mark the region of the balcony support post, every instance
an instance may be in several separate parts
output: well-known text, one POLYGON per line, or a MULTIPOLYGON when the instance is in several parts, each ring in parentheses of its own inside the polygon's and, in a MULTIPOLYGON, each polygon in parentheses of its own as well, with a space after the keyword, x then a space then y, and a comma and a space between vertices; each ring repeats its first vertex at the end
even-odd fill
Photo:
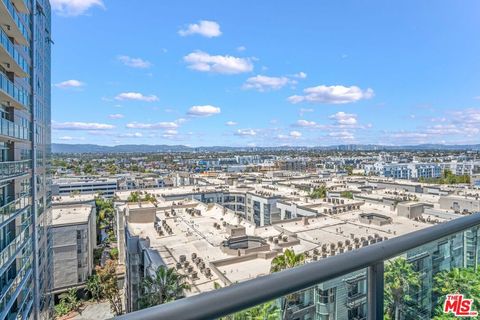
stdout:
POLYGON ((383 319, 384 309, 384 261, 371 265, 367 269, 367 320, 383 319))

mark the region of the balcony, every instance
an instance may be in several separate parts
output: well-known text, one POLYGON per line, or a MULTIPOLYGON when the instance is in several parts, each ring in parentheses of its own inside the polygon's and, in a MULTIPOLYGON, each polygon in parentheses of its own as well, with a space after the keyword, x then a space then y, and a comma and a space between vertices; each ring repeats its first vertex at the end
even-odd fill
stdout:
POLYGON ((26 0, 12 0, 13 3, 19 12, 24 13, 28 13, 29 11, 28 7, 27 6, 26 0))
POLYGON ((18 109, 25 109, 30 112, 30 96, 26 90, 18 87, 2 73, 0 71, 0 99, 6 102, 7 104, 12 106, 18 109))
POLYGON ((7 262, 11 261, 11 258, 16 256, 29 240, 29 230, 30 224, 25 224, 25 225, 19 235, 3 249, 0 253, 0 270, 1 270, 10 263, 7 262))
POLYGON ((0 208, 0 227, 5 223, 6 223, 21 213, 30 205, 30 196, 28 195, 23 195, 1 207, 0 208))
POLYGON ((5 28, 5 32, 9 35, 8 36, 13 38, 20 44, 25 46, 29 46, 29 36, 28 31, 26 27, 18 14, 16 9, 10 0, 0 0, 0 24, 5 28))
POLYGON ((25 58, 17 51, 13 43, 2 28, 0 28, 0 58, 3 63, 2 65, 9 71, 15 73, 16 76, 21 77, 26 77, 29 75, 28 72, 29 67, 27 62, 25 58))
POLYGON ((29 137, 30 132, 29 128, 18 125, 13 122, 3 118, 0 118, 0 139, 4 136, 10 138, 18 140, 29 140, 30 136, 29 137))
MULTIPOLYGON (((409 257, 417 255, 421 252, 428 252, 428 259, 432 258, 435 248, 446 241, 453 242, 465 237, 470 231, 480 235, 480 214, 477 213, 384 241, 341 254, 305 264, 298 267, 235 284, 209 292, 203 293, 161 305, 127 314, 116 318, 121 320, 140 319, 150 320, 157 319, 215 319, 231 315, 241 311, 270 302, 275 306, 274 300, 311 288, 315 290, 320 287, 324 290, 328 286, 345 284, 344 278, 351 278, 360 273, 365 273, 367 285, 366 301, 367 319, 384 319, 384 306, 391 307, 393 302, 385 299, 384 292, 388 287, 385 275, 389 276, 396 271, 395 262, 407 263, 409 257)), ((409 304, 418 310, 417 316, 411 316, 405 318, 426 319, 433 318, 435 305, 431 305, 427 308, 421 303, 432 298, 434 294, 432 288, 421 288, 409 304), (428 299, 419 298, 418 295, 424 295, 428 299)), ((341 302, 342 296, 336 296, 336 308, 345 307, 345 301, 341 302)), ((480 237, 477 237, 477 248, 480 248, 480 237)), ((465 268, 461 266, 450 266, 450 268, 465 268)))
POLYGON ((28 174, 30 169, 31 169, 31 160, 24 160, 20 161, 14 161, 0 162, 0 180, 3 180, 15 178, 15 177, 24 175, 28 174))
POLYGON ((6 285, 2 289, 0 296, 0 309, 2 313, 0 315, 0 319, 3 319, 10 309, 13 304, 15 300, 21 292, 25 285, 29 280, 32 274, 31 262, 28 261, 26 264, 24 264, 14 279, 13 279, 6 285))

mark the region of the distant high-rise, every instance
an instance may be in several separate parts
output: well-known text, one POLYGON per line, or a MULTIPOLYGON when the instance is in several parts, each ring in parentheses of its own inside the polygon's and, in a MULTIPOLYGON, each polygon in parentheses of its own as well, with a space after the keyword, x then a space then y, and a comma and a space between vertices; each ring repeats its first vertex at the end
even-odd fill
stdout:
POLYGON ((28 318, 43 319, 51 318, 52 302, 49 294, 52 283, 51 272, 52 267, 50 226, 51 222, 51 200, 49 166, 51 143, 50 75, 51 37, 50 5, 48 0, 0 0, 0 7, 0 319, 24 319, 28 318))

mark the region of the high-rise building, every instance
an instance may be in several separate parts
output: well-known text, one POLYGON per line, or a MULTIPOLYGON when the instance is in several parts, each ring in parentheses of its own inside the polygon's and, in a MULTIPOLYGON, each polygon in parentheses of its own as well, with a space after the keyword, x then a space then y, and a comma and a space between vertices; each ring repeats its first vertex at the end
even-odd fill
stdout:
POLYGON ((51 183, 48 171, 51 147, 50 126, 50 93, 51 19, 49 0, 1 0, 0 5, 0 248, 0 319, 45 319, 51 317, 52 301, 49 294, 52 283, 51 272, 52 267, 50 226, 51 222, 51 183))

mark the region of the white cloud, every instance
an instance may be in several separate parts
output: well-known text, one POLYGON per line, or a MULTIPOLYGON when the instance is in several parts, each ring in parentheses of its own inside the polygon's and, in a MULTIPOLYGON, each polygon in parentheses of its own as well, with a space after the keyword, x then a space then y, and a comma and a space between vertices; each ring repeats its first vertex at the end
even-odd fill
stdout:
POLYGON ((292 131, 289 133, 290 137, 295 138, 300 138, 302 135, 302 133, 298 131, 292 131))
POLYGON ((125 126, 128 128, 135 129, 174 129, 178 128, 178 124, 175 122, 167 122, 149 123, 145 123, 131 122, 133 123, 129 123, 125 126))
POLYGON ((202 20, 197 23, 193 24, 189 24, 187 28, 183 29, 178 32, 181 36, 187 36, 197 34, 209 38, 221 36, 222 32, 220 30, 220 25, 214 21, 202 20))
POLYGON ((134 92, 126 92, 118 94, 115 98, 117 100, 121 100, 119 101, 126 100, 132 100, 148 102, 154 102, 159 100, 157 96, 153 95, 151 95, 147 96, 140 93, 134 92))
POLYGON ((255 130, 251 129, 239 129, 233 134, 240 136, 254 136, 258 133, 255 130))
POLYGON ((56 13, 62 16, 76 16, 84 14, 89 9, 96 6, 98 7, 105 8, 104 4, 102 0, 50 0, 51 7, 56 13))
POLYGON ((335 132, 330 132, 328 135, 331 137, 337 138, 341 140, 354 140, 355 138, 353 133, 348 131, 339 131, 335 132))
POLYGON ((73 137, 69 136, 61 136, 63 137, 59 137, 58 140, 66 141, 70 141, 74 139, 73 137))
POLYGON ((137 68, 147 68, 151 67, 152 64, 148 61, 144 60, 140 58, 134 58, 124 55, 120 56, 119 55, 117 59, 125 65, 130 67, 137 68))
POLYGON ((220 113, 221 109, 217 107, 210 105, 204 105, 202 106, 193 106, 189 109, 188 114, 188 115, 201 117, 205 117, 220 113))
POLYGON ((246 47, 244 46, 240 46, 236 48, 237 51, 242 52, 246 50, 246 47))
POLYGON ((122 114, 110 114, 108 117, 111 119, 119 119, 124 118, 124 115, 122 114))
POLYGON ((92 122, 93 123, 81 122, 52 122, 52 127, 53 129, 62 130, 106 130, 113 129, 116 128, 112 125, 92 122))
POLYGON ((85 84, 82 82, 81 81, 72 79, 73 80, 68 80, 58 83, 54 85, 55 87, 64 89, 71 88, 80 88, 84 86, 85 84))
POLYGON ((335 120, 336 124, 339 125, 344 126, 348 125, 349 126, 357 124, 357 116, 354 114, 350 114, 343 112, 338 112, 328 117, 331 119, 335 120))
POLYGON ((300 108, 299 111, 300 116, 302 116, 306 113, 314 112, 314 109, 312 108, 300 108))
POLYGON ((245 89, 254 89, 262 92, 269 90, 277 90, 292 82, 289 78, 285 77, 272 77, 259 75, 252 77, 248 78, 243 87, 245 89))
POLYGON ((226 55, 225 56, 219 55, 211 55, 207 53, 200 51, 196 51, 191 53, 184 57, 184 61, 187 63, 189 68, 197 71, 206 72, 218 73, 223 74, 237 74, 242 73, 249 72, 253 70, 253 65, 249 58, 240 58, 232 56, 226 55))
POLYGON ((176 130, 165 130, 162 135, 163 138, 173 138, 177 136, 178 135, 178 131, 176 130))
POLYGON ((143 134, 139 132, 134 132, 136 133, 127 133, 120 135, 120 137, 135 138, 139 138, 143 137, 143 134))
POLYGON ((234 121, 228 121, 224 124, 228 126, 234 126, 238 125, 238 123, 234 121))
POLYGON ((330 104, 342 104, 355 102, 364 99, 368 99, 372 98, 374 94, 373 90, 369 88, 365 90, 363 90, 356 86, 347 87, 339 85, 331 86, 319 85, 321 86, 312 87, 304 89, 305 95, 294 95, 289 97, 288 100, 292 103, 308 102, 330 104))
POLYGON ((296 122, 295 125, 301 127, 313 127, 317 126, 317 123, 313 121, 310 121, 301 119, 296 122))
POLYGON ((292 76, 299 79, 303 79, 307 78, 307 74, 304 72, 299 72, 295 74, 292 76))

